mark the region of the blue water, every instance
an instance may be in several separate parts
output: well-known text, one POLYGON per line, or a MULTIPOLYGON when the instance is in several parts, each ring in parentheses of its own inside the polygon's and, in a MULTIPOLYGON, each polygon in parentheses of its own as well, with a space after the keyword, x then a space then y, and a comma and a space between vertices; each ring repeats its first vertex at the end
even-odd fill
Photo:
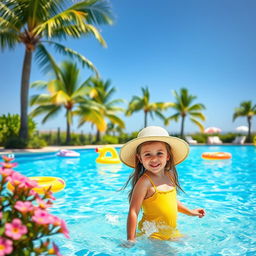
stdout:
POLYGON ((179 214, 178 225, 179 230, 188 237, 178 242, 152 241, 145 238, 140 239, 133 248, 125 248, 120 245, 126 240, 126 220, 128 209, 127 190, 119 191, 129 176, 131 169, 121 164, 109 165, 98 164, 94 161, 98 155, 94 150, 80 150, 81 158, 59 158, 53 153, 36 155, 36 157, 30 155, 17 156, 16 160, 19 164, 16 170, 28 176, 53 176, 60 177, 66 181, 66 189, 54 195, 57 199, 51 212, 66 220, 71 238, 67 239, 62 236, 55 237, 55 241, 59 245, 62 254, 68 256, 72 255, 76 256, 95 255, 99 256, 140 255, 156 256, 177 255, 256 255, 256 163, 255 159, 256 147, 250 146, 192 146, 190 154, 187 160, 177 166, 181 185, 186 193, 179 194, 179 200, 190 208, 204 207, 208 214, 202 219, 179 214), (218 151, 229 152, 233 156, 231 160, 213 161, 201 159, 201 154, 206 151, 218 151))

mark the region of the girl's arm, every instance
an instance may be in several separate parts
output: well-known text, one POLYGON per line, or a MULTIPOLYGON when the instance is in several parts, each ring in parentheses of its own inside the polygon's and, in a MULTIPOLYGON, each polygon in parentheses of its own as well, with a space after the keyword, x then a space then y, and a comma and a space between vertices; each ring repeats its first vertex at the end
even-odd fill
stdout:
POLYGON ((178 211, 184 214, 191 216, 199 216, 197 217, 201 218, 205 216, 205 210, 201 208, 191 210, 185 206, 178 200, 177 201, 178 211))
POLYGON ((135 242, 136 234, 137 220, 140 209, 144 198, 145 198, 147 191, 147 181, 145 177, 141 177, 134 187, 133 193, 131 199, 129 211, 127 221, 127 240, 133 242, 135 242))

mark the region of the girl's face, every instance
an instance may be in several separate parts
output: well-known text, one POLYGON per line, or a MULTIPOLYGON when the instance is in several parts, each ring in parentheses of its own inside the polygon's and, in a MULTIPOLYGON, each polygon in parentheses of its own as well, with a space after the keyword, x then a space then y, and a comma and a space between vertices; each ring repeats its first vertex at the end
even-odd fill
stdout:
POLYGON ((138 158, 145 168, 147 170, 155 174, 165 170, 164 169, 165 167, 167 162, 170 158, 169 154, 168 154, 166 146, 164 142, 149 142, 145 143, 141 146, 139 154, 137 154, 138 158))

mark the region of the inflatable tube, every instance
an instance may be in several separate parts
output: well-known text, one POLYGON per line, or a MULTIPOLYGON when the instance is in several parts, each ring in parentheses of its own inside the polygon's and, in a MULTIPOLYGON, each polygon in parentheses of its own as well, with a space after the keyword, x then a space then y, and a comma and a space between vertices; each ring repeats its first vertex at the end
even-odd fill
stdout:
POLYGON ((64 150, 60 150, 57 154, 57 156, 64 157, 79 157, 80 155, 81 154, 75 151, 69 150, 62 149, 64 150))
MULTIPOLYGON (((64 180, 60 178, 56 177, 29 177, 30 180, 36 181, 39 187, 33 188, 34 191, 40 194, 44 194, 46 190, 50 188, 51 186, 50 191, 54 193, 57 192, 58 192, 64 189, 66 185, 64 180)), ((11 192, 13 189, 13 185, 10 183, 8 183, 7 187, 11 192)))
POLYGON ((117 164, 121 163, 119 156, 115 148, 108 146, 106 146, 102 148, 96 148, 96 152, 98 152, 100 154, 98 158, 96 160, 97 163, 108 164, 117 164), (110 155, 111 156, 107 156, 108 152, 110 155))
POLYGON ((202 158, 208 160, 222 160, 231 159, 232 157, 233 156, 229 153, 227 152, 205 152, 202 154, 202 158))

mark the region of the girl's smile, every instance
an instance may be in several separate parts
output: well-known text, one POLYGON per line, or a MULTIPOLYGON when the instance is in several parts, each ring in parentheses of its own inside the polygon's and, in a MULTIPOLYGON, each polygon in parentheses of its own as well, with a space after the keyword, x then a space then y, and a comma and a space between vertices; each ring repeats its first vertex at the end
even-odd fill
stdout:
POLYGON ((158 173, 164 170, 166 163, 169 159, 169 155, 168 155, 165 143, 161 142, 147 142, 149 143, 144 143, 141 147, 140 154, 138 155, 139 159, 145 168, 149 171, 153 173, 158 173))

